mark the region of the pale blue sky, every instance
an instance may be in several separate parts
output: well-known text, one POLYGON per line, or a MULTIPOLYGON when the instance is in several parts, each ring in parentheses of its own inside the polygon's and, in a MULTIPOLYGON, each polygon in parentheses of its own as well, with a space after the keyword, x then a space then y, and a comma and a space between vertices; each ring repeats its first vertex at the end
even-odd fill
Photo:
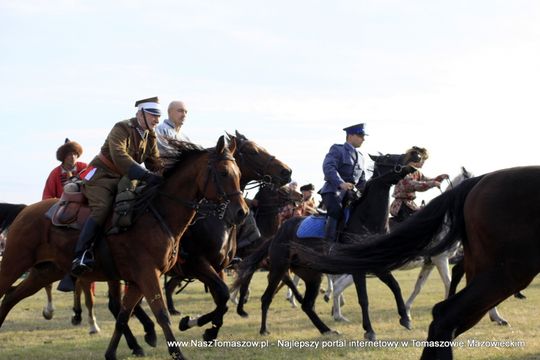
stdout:
POLYGON ((366 121, 370 134, 362 148, 363 152, 402 152, 413 145, 426 146, 432 154, 424 169, 427 176, 446 172, 454 177, 462 164, 477 174, 511 166, 539 164, 537 122, 540 118, 540 1, 533 0, 425 1, 360 0, 342 1, 136 1, 0 0, 0 90, 2 127, 0 135, 0 151, 3 157, 0 179, 0 201, 29 203, 39 201, 47 174, 56 166, 55 152, 66 136, 81 143, 86 150, 80 160, 91 161, 114 123, 134 115, 134 100, 157 95, 165 106, 173 99, 184 100, 189 109, 184 131, 194 141, 211 147, 223 132, 238 130, 262 145, 293 168, 293 176, 300 184, 311 182, 322 185, 321 161, 331 144, 344 141, 343 127, 366 121))

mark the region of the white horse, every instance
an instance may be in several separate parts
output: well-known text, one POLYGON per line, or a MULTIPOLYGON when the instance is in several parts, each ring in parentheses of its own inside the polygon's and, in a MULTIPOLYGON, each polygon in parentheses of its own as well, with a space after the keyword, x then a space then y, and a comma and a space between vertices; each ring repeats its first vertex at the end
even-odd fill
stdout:
MULTIPOLYGON (((411 313, 412 304, 426 282, 433 269, 436 267, 445 287, 445 298, 448 297, 451 279, 451 275, 449 265, 449 259, 456 255, 461 245, 457 245, 436 256, 409 263, 399 270, 407 270, 421 266, 421 270, 418 276, 414 289, 405 304, 408 316, 412 318, 411 313)), ((343 295, 343 291, 349 286, 354 284, 352 276, 348 274, 342 275, 333 275, 328 277, 333 283, 333 300, 332 315, 335 321, 350 321, 342 315, 341 307, 344 302, 343 295)), ((463 166, 460 174, 453 179, 447 189, 454 187, 466 179, 473 176, 463 166)), ((501 317, 495 306, 489 312, 490 319, 500 325, 508 325, 507 321, 501 317)), ((444 230, 438 235, 442 237, 446 234, 444 230)))

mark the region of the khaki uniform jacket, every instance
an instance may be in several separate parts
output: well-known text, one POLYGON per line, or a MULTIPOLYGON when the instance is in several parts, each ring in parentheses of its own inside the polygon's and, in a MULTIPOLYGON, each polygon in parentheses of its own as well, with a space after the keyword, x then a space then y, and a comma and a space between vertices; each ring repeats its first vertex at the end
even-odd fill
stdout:
POLYGON ((110 132, 101 149, 101 156, 105 157, 108 161, 103 161, 98 154, 89 164, 95 167, 96 171, 90 179, 85 180, 84 191, 91 209, 91 217, 102 226, 110 213, 120 179, 128 173, 129 168, 133 165, 144 163, 148 170, 156 172, 162 170, 162 164, 159 158, 156 136, 154 131, 148 132, 146 138, 142 138, 136 128, 137 124, 137 118, 117 122, 110 132))

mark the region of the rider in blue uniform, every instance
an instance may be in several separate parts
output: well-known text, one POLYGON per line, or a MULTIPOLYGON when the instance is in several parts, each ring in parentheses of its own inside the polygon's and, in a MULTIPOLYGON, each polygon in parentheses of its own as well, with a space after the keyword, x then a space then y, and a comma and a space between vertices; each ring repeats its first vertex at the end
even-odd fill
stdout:
POLYGON ((336 241, 336 235, 337 225, 342 213, 342 206, 344 198, 350 190, 357 189, 362 192, 366 182, 364 157, 358 149, 362 144, 366 135, 365 130, 365 124, 361 123, 343 129, 346 133, 346 142, 343 144, 336 144, 332 145, 323 162, 323 170, 325 183, 319 192, 326 207, 328 218, 325 230, 325 238, 331 241, 336 241))

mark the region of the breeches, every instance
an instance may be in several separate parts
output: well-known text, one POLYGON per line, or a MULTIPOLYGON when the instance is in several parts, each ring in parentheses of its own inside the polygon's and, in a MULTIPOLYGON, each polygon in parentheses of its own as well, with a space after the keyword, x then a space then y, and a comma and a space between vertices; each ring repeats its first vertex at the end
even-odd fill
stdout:
POLYGON ((326 207, 328 216, 333 218, 339 221, 342 211, 342 200, 339 195, 332 192, 328 193, 325 193, 321 195, 323 203, 326 207))
POLYGON ((85 181, 84 189, 84 193, 87 198, 91 212, 90 216, 100 225, 103 226, 111 212, 115 196, 117 191, 117 187, 120 177, 114 176, 108 172, 99 168, 90 180, 85 181))

